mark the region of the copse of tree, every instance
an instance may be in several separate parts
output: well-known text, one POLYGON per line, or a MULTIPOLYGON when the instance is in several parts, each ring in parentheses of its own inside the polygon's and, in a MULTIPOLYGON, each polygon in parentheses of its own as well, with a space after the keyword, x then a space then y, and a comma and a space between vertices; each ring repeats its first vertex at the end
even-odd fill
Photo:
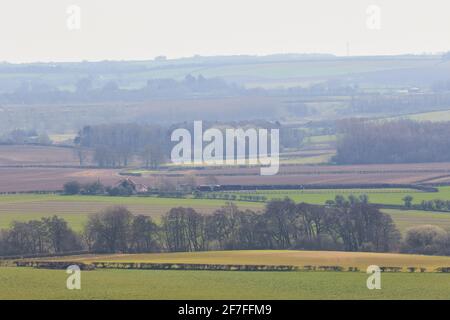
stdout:
POLYGON ((346 199, 342 196, 336 196, 336 200, 328 203, 329 206, 334 209, 333 214, 329 216, 331 220, 329 223, 332 227, 331 232, 338 236, 341 240, 346 251, 370 251, 385 252, 397 250, 401 237, 399 232, 396 228, 391 217, 387 214, 382 213, 378 208, 373 205, 369 204, 367 196, 363 195, 357 198, 351 195, 346 199))
POLYGON ((144 216, 134 216, 124 207, 118 206, 109 208, 97 214, 90 216, 84 230, 84 238, 87 246, 90 251, 99 252, 107 252, 111 253, 118 252, 148 252, 158 250, 159 246, 157 239, 158 228, 153 222, 150 217, 144 216))
POLYGON ((404 206, 407 208, 411 208, 413 199, 413 197, 409 195, 407 195, 402 199, 404 202, 404 206))
POLYGON ((450 211, 450 201, 448 200, 435 199, 433 200, 427 200, 429 201, 424 200, 419 204, 418 205, 414 205, 413 207, 421 210, 436 211, 450 211))
POLYGON ((423 225, 421 226, 413 227, 407 230, 403 246, 402 251, 410 253, 434 255, 450 255, 450 234, 446 231, 438 226, 430 225, 423 225))
POLYGON ((69 195, 83 194, 84 195, 101 195, 105 194, 107 190, 106 189, 104 185, 99 181, 98 181, 82 184, 76 181, 70 181, 66 183, 65 183, 63 187, 63 190, 64 194, 69 195))
POLYGON ((450 211, 450 200, 435 199, 431 200, 423 200, 419 203, 418 204, 414 204, 412 203, 413 199, 413 197, 408 195, 402 199, 406 208, 411 209, 430 211, 441 211, 446 212, 450 211))
MULTIPOLYGON (((86 157, 86 150, 93 150, 93 160, 101 167, 125 167, 129 165, 130 161, 139 161, 142 166, 146 168, 157 168, 170 158, 170 154, 175 142, 172 143, 170 137, 173 130, 180 128, 184 128, 188 130, 193 134, 193 123, 189 123, 184 122, 174 124, 170 126, 163 126, 151 124, 127 123, 103 124, 99 125, 85 126, 74 140, 74 151, 81 165, 83 164, 86 157)), ((304 134, 299 130, 283 126, 277 122, 261 121, 256 120, 254 121, 230 122, 211 122, 205 121, 203 125, 205 130, 213 127, 223 131, 227 128, 265 128, 267 129, 276 128, 280 129, 280 143, 282 148, 286 147, 298 147, 302 142, 304 134)), ((204 181, 208 184, 217 184, 217 179, 212 176, 207 176, 204 181)))
POLYGON ((243 211, 238 209, 236 205, 230 203, 225 206, 217 210, 211 215, 207 217, 207 233, 211 248, 219 250, 257 249, 269 248, 271 245, 269 239, 265 239, 268 235, 265 224, 260 222, 262 222, 263 216, 250 210, 243 211))
POLYGON ((93 126, 87 126, 82 129, 75 140, 77 146, 85 148, 90 148, 94 150, 94 159, 100 167, 114 167, 127 166, 130 160, 134 157, 139 157, 142 161, 143 166, 150 168, 156 168, 163 162, 170 152, 167 141, 171 141, 167 129, 157 125, 142 125, 136 124, 105 124, 93 126))
POLYGON ((216 211, 211 215, 203 217, 192 209, 179 208, 171 210, 163 219, 163 227, 168 251, 194 251, 209 249, 223 250, 254 249, 332 249, 351 251, 373 251, 384 252, 396 250, 399 246, 400 234, 394 225, 390 216, 380 212, 377 208, 369 204, 366 197, 346 199, 338 196, 335 201, 330 202, 327 206, 319 206, 302 203, 297 205, 291 199, 274 200, 267 203, 264 213, 257 213, 249 210, 241 211, 235 205, 230 204, 216 211), (201 246, 194 246, 190 243, 201 243, 201 246), (191 225, 187 221, 196 221, 191 225))
POLYGON ((162 217, 162 227, 164 240, 168 250, 174 252, 180 252, 203 251, 207 249, 206 220, 204 216, 198 213, 193 208, 183 208, 172 208, 167 214, 162 217))
POLYGON ((11 229, 0 231, 0 255, 36 254, 49 254, 82 250, 82 243, 80 237, 71 230, 63 219, 54 216, 50 218, 43 218, 40 220, 32 220, 28 222, 13 222, 11 229))
POLYGON ((63 187, 64 191, 64 194, 69 195, 75 195, 80 193, 81 191, 81 185, 79 182, 75 181, 70 181, 66 183, 65 183, 63 187))
POLYGON ((287 199, 270 201, 267 205, 264 214, 264 220, 271 235, 270 239, 273 247, 283 249, 342 249, 342 241, 335 237, 333 232, 334 228, 332 217, 336 212, 324 206, 317 206, 304 203, 296 204, 291 200, 287 199))
POLYGON ((300 213, 297 209, 295 203, 287 198, 284 200, 278 200, 270 201, 267 205, 264 214, 267 219, 267 229, 271 234, 271 242, 276 248, 285 249, 291 248, 294 246, 294 242, 299 238, 302 228, 298 228, 299 225, 295 223, 296 218, 298 217, 300 213))
POLYGON ((101 252, 126 252, 128 249, 128 242, 130 234, 130 228, 133 215, 124 207, 113 207, 91 216, 89 218, 84 231, 84 237, 87 245, 90 251, 101 252))
POLYGON ((46 230, 47 240, 50 244, 50 251, 58 253, 70 251, 80 250, 82 247, 79 236, 69 228, 67 223, 64 219, 54 216, 50 218, 46 217, 42 218, 42 222, 44 230, 46 230))
POLYGON ((341 121, 339 125, 340 138, 338 140, 337 153, 333 160, 341 164, 398 163, 443 162, 450 161, 450 140, 446 138, 450 135, 450 123, 415 122, 410 120, 388 121, 369 121, 357 119, 350 119, 352 120, 341 121))
POLYGON ((160 237, 160 227, 154 223, 150 217, 142 215, 138 215, 133 218, 131 225, 131 237, 129 251, 134 252, 157 252, 162 250, 161 242, 160 237))

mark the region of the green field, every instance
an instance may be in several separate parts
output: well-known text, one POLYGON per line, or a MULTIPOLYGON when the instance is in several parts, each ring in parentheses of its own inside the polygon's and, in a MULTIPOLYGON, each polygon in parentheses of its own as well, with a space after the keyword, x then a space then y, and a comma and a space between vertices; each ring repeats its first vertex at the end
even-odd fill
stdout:
POLYGON ((306 145, 317 145, 328 144, 333 143, 337 141, 337 136, 335 135, 320 135, 316 136, 312 136, 305 138, 305 141, 304 141, 306 145))
MULTIPOLYGON (((125 205, 132 213, 153 216, 157 222, 160 216, 172 208, 177 206, 192 207, 200 212, 209 213, 226 204, 226 200, 204 199, 187 199, 143 197, 76 196, 46 195, 30 194, 6 195, 0 196, 0 228, 8 228, 12 221, 26 221, 56 215, 65 219, 74 230, 81 231, 88 215, 98 212, 112 205, 125 205)), ((399 205, 403 203, 402 198, 406 195, 412 195, 415 203, 419 203, 423 200, 442 199, 450 199, 450 187, 441 187, 437 193, 422 192, 410 189, 361 189, 323 190, 281 190, 234 193, 249 195, 255 194, 264 195, 269 199, 281 199, 287 196, 297 202, 305 202, 315 204, 323 204, 328 200, 333 200, 339 194, 347 196, 351 194, 358 195, 367 194, 372 203, 395 204, 399 205)), ((383 209, 386 213, 390 214, 400 230, 404 232, 407 228, 422 224, 434 224, 450 230, 450 213, 411 210, 383 209)), ((239 207, 257 210, 264 208, 264 203, 237 201, 235 202, 239 207)))
POLYGON ((382 211, 389 214, 392 218, 396 225, 399 230, 403 233, 409 228, 425 224, 430 225, 435 225, 450 231, 450 213, 436 212, 429 211, 409 210, 386 209, 382 209, 382 211))
POLYGON ((54 142, 55 143, 59 143, 67 141, 72 141, 78 135, 75 133, 65 133, 63 134, 53 134, 49 135, 50 140, 54 142))
POLYGON ((303 156, 293 157, 283 158, 283 156, 280 160, 280 164, 285 165, 289 164, 306 165, 310 165, 325 164, 330 162, 335 153, 324 153, 324 154, 313 156, 303 156))
POLYGON ((81 290, 66 290, 66 270, 51 270, 24 268, 2 267, 0 271, 0 299, 197 299, 209 300, 220 299, 365 299, 450 299, 450 276, 446 274, 428 273, 421 274, 395 273, 382 274, 381 283, 382 290, 368 290, 366 286, 367 275, 363 273, 337 272, 270 272, 206 271, 154 271, 132 270, 106 270, 86 271, 81 273, 81 290))
POLYGON ((31 220, 38 220, 44 217, 50 217, 56 215, 64 219, 72 229, 78 232, 82 231, 85 223, 87 221, 89 214, 79 213, 25 213, 21 214, 13 213, 0 213, 0 229, 8 229, 13 221, 22 222, 27 222, 31 220))
POLYGON ((95 261, 112 262, 181 263, 206 264, 238 264, 293 265, 297 266, 312 265, 328 265, 351 266, 360 268, 361 272, 331 272, 309 271, 279 272, 253 271, 208 271, 152 270, 98 269, 93 271, 81 271, 81 290, 66 290, 67 273, 63 270, 53 270, 16 267, 0 267, 0 299, 203 299, 207 300, 222 299, 385 299, 450 299, 450 275, 433 272, 436 267, 450 265, 450 257, 428 256, 386 253, 311 251, 277 250, 254 250, 252 251, 226 251, 179 253, 90 255, 52 258, 41 258, 45 260, 53 260, 90 263, 95 261), (367 274, 363 271, 371 264, 382 266, 397 266, 405 268, 409 266, 426 267, 428 272, 422 273, 383 273, 381 280, 382 290, 368 290, 366 286, 367 274))
MULTIPOLYGON (((269 199, 281 199, 285 197, 288 197, 297 202, 304 202, 314 204, 324 204, 328 200, 333 200, 338 195, 345 195, 343 196, 353 195, 357 196, 365 194, 369 196, 369 201, 373 203, 395 205, 400 205, 404 204, 402 199, 407 195, 412 195, 414 204, 420 204, 422 200, 431 200, 435 199, 450 200, 450 187, 440 187, 438 192, 424 192, 412 189, 336 189, 321 189, 299 190, 286 190, 256 191, 241 193, 251 195, 254 194, 266 196, 269 199)), ((240 193, 234 193, 239 195, 240 193)))
MULTIPOLYGON (((191 199, 163 198, 151 197, 120 197, 98 196, 70 196, 52 195, 22 194, 20 195, 8 195, 0 196, 0 228, 8 228, 13 220, 26 221, 43 217, 57 215, 67 220, 72 228, 78 231, 82 229, 88 215, 98 212, 110 206, 117 205, 121 205, 125 206, 132 212, 136 214, 142 214, 151 216, 158 220, 160 216, 170 210, 171 208, 180 206, 187 207, 192 207, 203 213, 209 213, 226 204, 225 200, 191 199)), ((239 207, 253 209, 259 209, 264 205, 260 203, 243 202, 235 202, 239 207)))
POLYGON ((391 120, 391 119, 395 120, 402 119, 408 119, 416 121, 424 121, 439 122, 450 121, 450 110, 444 110, 440 111, 436 111, 420 113, 411 114, 402 116, 388 118, 391 120))

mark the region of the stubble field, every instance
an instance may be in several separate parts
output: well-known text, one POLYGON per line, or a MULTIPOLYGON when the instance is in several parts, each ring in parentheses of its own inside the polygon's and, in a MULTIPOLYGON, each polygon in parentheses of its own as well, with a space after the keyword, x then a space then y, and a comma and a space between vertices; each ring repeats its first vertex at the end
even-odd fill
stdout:
POLYGON ((426 268, 428 272, 434 272, 437 268, 442 267, 450 266, 450 257, 442 256, 431 256, 407 254, 389 253, 354 252, 326 251, 273 250, 245 250, 241 251, 236 250, 232 251, 217 251, 195 252, 165 253, 135 254, 89 255, 49 258, 42 258, 42 260, 49 261, 64 261, 90 263, 97 262, 150 263, 165 263, 206 264, 233 265, 288 265, 300 267, 307 266, 340 266, 344 268, 352 267, 356 267, 363 271, 365 271, 369 265, 375 265, 389 267, 401 267, 405 272, 408 267, 426 268))

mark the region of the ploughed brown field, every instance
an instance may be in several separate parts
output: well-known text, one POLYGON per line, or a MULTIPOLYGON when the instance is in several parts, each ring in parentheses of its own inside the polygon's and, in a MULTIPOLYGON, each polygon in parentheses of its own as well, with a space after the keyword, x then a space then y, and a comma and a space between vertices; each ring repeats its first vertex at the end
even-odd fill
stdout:
POLYGON ((450 181, 450 163, 420 163, 416 164, 381 164, 359 165, 282 165, 279 170, 278 174, 274 176, 260 176, 260 169, 255 167, 249 168, 210 168, 202 170, 192 170, 174 171, 178 174, 192 174, 203 177, 210 175, 215 176, 220 184, 240 184, 244 185, 263 184, 272 184, 276 185, 287 184, 339 184, 343 185, 354 184, 405 184, 441 182, 450 181))
MULTIPOLYGON (((370 173, 415 173, 420 172, 434 174, 442 173, 450 175, 450 163, 413 163, 409 164, 371 164, 349 165, 286 165, 280 167, 280 174, 316 174, 349 173, 365 174, 370 173)), ((220 168, 216 169, 208 167, 207 174, 225 174, 229 175, 242 174, 259 174, 259 168, 233 168, 220 168)))
MULTIPOLYGON (((79 162, 74 153, 73 149, 69 148, 53 146, 49 146, 19 145, 0 145, 0 166, 78 166, 79 162)), ((91 164, 90 161, 91 157, 89 154, 87 164, 91 164)))
MULTIPOLYGON (((174 182, 182 182, 185 175, 195 175, 199 184, 206 183, 207 176, 215 176, 220 184, 240 184, 244 185, 255 184, 281 185, 286 184, 336 184, 344 186, 350 184, 399 184, 445 182, 450 182, 450 163, 425 163, 421 164, 340 165, 282 165, 278 175, 272 176, 260 176, 260 169, 255 167, 247 168, 205 168, 201 170, 193 168, 183 168, 146 172, 140 177, 132 177, 135 182, 153 185, 159 180, 161 175, 174 182)), ((80 182, 90 182, 98 180, 107 185, 112 185, 124 178, 119 173, 125 170, 114 169, 80 168, 72 148, 29 146, 0 146, 0 192, 50 191, 61 190, 64 183, 71 180, 76 180, 80 182)))
MULTIPOLYGON (((300 174, 282 174, 271 176, 261 176, 257 174, 252 175, 248 173, 248 169, 242 169, 243 174, 227 175, 223 175, 220 170, 214 170, 214 174, 208 170, 192 170, 180 171, 175 174, 171 172, 162 172, 157 175, 145 175, 141 177, 131 177, 135 182, 151 185, 157 183, 160 175, 167 175, 167 179, 174 181, 182 181, 182 175, 186 173, 198 175, 198 183, 204 183, 206 175, 210 174, 215 176, 220 184, 240 184, 244 185, 263 184, 281 185, 286 184, 340 184, 344 186, 350 184, 380 184, 385 183, 396 184, 425 183, 450 181, 450 176, 446 178, 442 177, 447 172, 445 168, 438 172, 416 171, 402 171, 394 172, 395 167, 388 171, 372 172, 352 172, 352 166, 342 166, 342 172, 328 173, 326 166, 320 166, 320 171, 300 174)), ((9 167, 0 168, 0 192, 50 191, 61 190, 64 183, 73 180, 81 182, 90 182, 98 180, 107 185, 113 185, 125 177, 119 175, 120 169, 103 169, 73 168, 9 167)), ((296 166, 297 170, 312 170, 307 166, 296 166)), ((389 168, 390 165, 379 165, 384 169, 389 168)))
POLYGON ((49 191, 62 190, 63 186, 67 181, 76 180, 80 182, 91 182, 99 179, 106 184, 112 184, 120 180, 120 176, 118 176, 118 170, 106 169, 84 169, 62 168, 34 168, 28 167, 26 168, 0 168, 0 192, 14 192, 37 191, 49 191))
MULTIPOLYGON (((148 215, 146 216, 158 217, 169 211, 171 207, 180 206, 190 206, 195 208, 199 213, 208 214, 213 212, 225 204, 225 201, 203 201, 199 200, 194 202, 174 200, 170 201, 157 201, 160 199, 150 198, 150 202, 132 203, 133 198, 128 202, 124 201, 120 202, 106 201, 112 199, 102 199, 87 197, 87 201, 82 201, 84 199, 64 201, 64 198, 58 199, 45 199, 33 201, 24 201, 20 203, 12 202, 1 203, 0 208, 0 215, 24 215, 28 218, 32 219, 34 218, 38 219, 43 216, 47 216, 53 214, 64 216, 69 215, 87 215, 97 213, 113 205, 125 205, 133 214, 148 215)), ((245 208, 256 210, 261 209, 262 204, 254 204, 250 203, 245 206, 245 208)))

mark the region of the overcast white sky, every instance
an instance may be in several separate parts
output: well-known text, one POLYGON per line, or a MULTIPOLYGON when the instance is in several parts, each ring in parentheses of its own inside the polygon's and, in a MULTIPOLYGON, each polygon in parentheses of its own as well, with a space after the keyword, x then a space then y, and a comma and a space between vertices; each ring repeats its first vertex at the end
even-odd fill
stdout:
POLYGON ((439 52, 450 50, 450 0, 222 0, 20 0, 0 0, 0 61, 12 62, 147 59, 163 54, 171 58, 196 55, 252 54, 291 53, 332 53, 345 56, 349 42, 351 55, 439 52), (71 31, 66 27, 68 16, 66 10, 69 5, 78 5, 81 9, 81 30, 71 31), (366 24, 368 17, 366 10, 370 5, 377 5, 381 10, 381 30, 370 30, 366 24))

